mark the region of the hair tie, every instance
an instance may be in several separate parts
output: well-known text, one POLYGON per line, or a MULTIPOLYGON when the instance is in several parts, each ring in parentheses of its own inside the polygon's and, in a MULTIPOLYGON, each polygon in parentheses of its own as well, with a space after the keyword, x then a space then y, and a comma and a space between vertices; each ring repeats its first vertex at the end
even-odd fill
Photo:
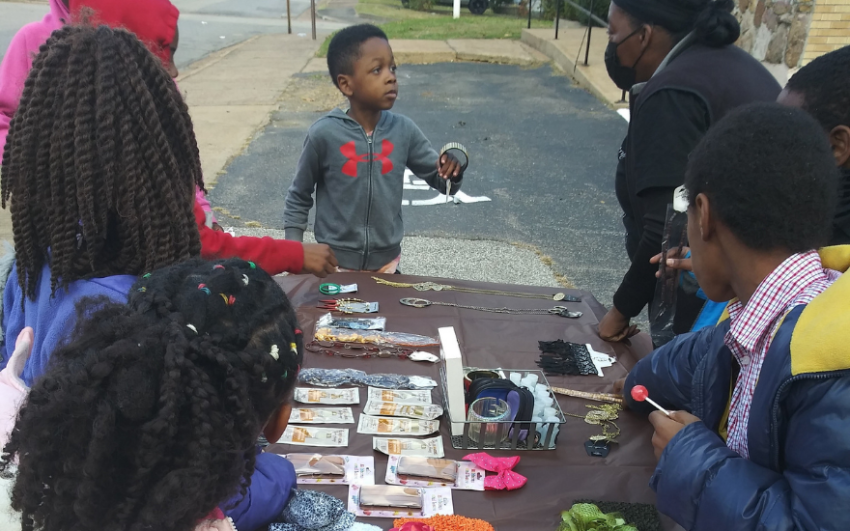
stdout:
POLYGON ((213 270, 220 269, 225 269, 224 265, 218 264, 213 267, 213 270))
POLYGON ((251 269, 256 269, 256 266, 254 262, 250 261, 248 261, 248 263, 251 269))
POLYGON ((142 292, 142 293, 146 292, 146 287, 142 287, 137 289, 138 292, 142 292))
POLYGON ((197 336, 198 332, 195 326, 191 324, 187 324, 186 327, 192 330, 197 336))
POLYGON ((288 375, 288 371, 286 369, 283 374, 281 379, 284 380, 286 380, 288 375))
POLYGON ((249 285, 249 279, 247 275, 243 273, 242 277, 242 281, 245 286, 249 285))
POLYGON ((271 357, 275 360, 279 360, 279 348, 277 344, 273 344, 271 347, 270 352, 271 357))
POLYGON ((205 292, 208 296, 209 294, 210 296, 211 292, 206 286, 206 284, 202 283, 198 285, 198 289, 205 292))
POLYGON ((296 328, 294 332, 295 332, 296 335, 302 335, 302 331, 301 330, 296 328))
POLYGON ((290 344, 291 352, 295 355, 297 356, 297 346, 294 342, 290 344))
POLYGON ((151 273, 147 273, 143 275, 143 278, 149 278, 151 275, 151 273))
POLYGON ((221 296, 224 301, 226 305, 231 306, 235 303, 236 298, 232 295, 226 295, 223 293, 218 294, 221 296))

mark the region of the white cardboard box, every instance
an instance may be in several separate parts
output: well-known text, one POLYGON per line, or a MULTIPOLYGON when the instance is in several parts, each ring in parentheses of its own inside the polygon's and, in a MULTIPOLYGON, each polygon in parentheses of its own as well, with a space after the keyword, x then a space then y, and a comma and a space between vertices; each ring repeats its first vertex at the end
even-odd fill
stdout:
MULTIPOLYGON (((447 388, 445 390, 451 419, 465 421, 465 403, 463 377, 463 360, 458 341, 453 327, 438 328, 441 346, 441 356, 445 365, 446 383, 447 388)), ((464 426, 463 422, 451 422, 451 428, 452 436, 459 436, 463 435, 464 426)))

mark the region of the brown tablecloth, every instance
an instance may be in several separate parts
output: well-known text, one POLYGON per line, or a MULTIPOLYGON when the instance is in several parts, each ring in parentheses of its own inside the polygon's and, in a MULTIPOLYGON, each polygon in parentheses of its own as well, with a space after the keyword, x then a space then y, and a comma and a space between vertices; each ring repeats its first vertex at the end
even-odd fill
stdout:
MULTIPOLYGON (((596 327, 606 309, 587 291, 493 284, 401 275, 385 275, 387 279, 398 282, 420 282, 429 280, 459 286, 550 294, 560 291, 582 297, 581 303, 558 303, 583 312, 583 316, 575 320, 552 316, 494 314, 471 310, 437 306, 420 309, 400 305, 401 297, 420 297, 436 301, 493 307, 526 308, 549 308, 557 304, 548 300, 450 292, 427 292, 377 285, 370 275, 358 273, 339 273, 323 281, 307 276, 280 277, 280 283, 297 309, 306 342, 311 340, 316 319, 327 311, 316 308, 319 299, 334 298, 318 293, 320 282, 357 283, 360 288, 355 297, 380 303, 380 315, 387 317, 387 330, 413 333, 436 337, 439 327, 454 326, 467 367, 535 370, 539 354, 537 342, 560 339, 580 343, 589 343, 597 350, 615 355, 619 363, 604 370, 605 376, 549 377, 550 385, 595 392, 610 392, 614 380, 624 377, 633 364, 651 350, 650 339, 644 334, 632 339, 630 345, 605 343, 597 337, 596 327)), ((556 449, 551 451, 494 452, 496 456, 521 455, 521 461, 515 470, 528 478, 527 486, 512 492, 488 492, 453 491, 455 514, 487 520, 498 531, 546 531, 557 529, 561 511, 569 508, 575 499, 654 503, 656 497, 647 484, 656 463, 650 442, 652 430, 646 419, 625 410, 617 422, 622 432, 607 458, 588 457, 583 446, 590 436, 601 432, 601 428, 570 417, 560 431, 556 449)), ((439 381, 439 364, 421 363, 396 359, 346 359, 305 352, 304 367, 354 368, 373 373, 377 372, 426 375, 439 381)), ((345 425, 351 430, 348 448, 330 449, 274 444, 268 450, 278 453, 311 452, 330 454, 375 455, 376 483, 382 485, 388 457, 372 450, 372 435, 356 434, 356 425, 345 425)), ((557 399, 564 412, 585 415, 589 401, 562 396, 557 399)), ((441 433, 448 458, 461 459, 467 452, 451 448, 448 422, 441 417, 441 433)), ((346 500, 347 486, 308 486, 346 500)), ((389 519, 365 520, 386 530, 393 526, 389 519)), ((361 406, 353 406, 356 420, 364 403, 365 392, 361 392, 361 406)), ((434 403, 441 403, 440 387, 433 391, 434 403)))

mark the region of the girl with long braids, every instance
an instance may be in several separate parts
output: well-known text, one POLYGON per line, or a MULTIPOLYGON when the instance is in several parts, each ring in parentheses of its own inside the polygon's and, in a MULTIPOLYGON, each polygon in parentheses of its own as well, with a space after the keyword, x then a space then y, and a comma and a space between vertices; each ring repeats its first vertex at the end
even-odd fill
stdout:
POLYGON ((79 320, 70 342, 55 352, 48 369, 31 390, 0 461, 0 471, 13 472, 12 508, 20 513, 23 530, 154 530, 234 529, 220 511, 246 494, 246 485, 266 481, 285 494, 268 511, 279 515, 296 483, 293 466, 280 456, 256 452, 255 442, 262 431, 273 441, 281 435, 292 410, 288 404, 303 357, 303 342, 291 303, 270 276, 252 263, 235 259, 213 263, 196 259, 147 274, 136 282, 126 305, 100 300, 87 300, 78 305, 79 320))
POLYGON ((12 122, 0 174, 0 193, 3 205, 11 204, 16 260, 4 292, 3 328, 7 338, 2 366, 8 361, 14 339, 24 327, 31 326, 35 332, 32 355, 23 370, 22 378, 28 386, 45 370, 49 355, 74 326, 76 301, 86 296, 103 296, 122 303, 138 275, 200 255, 200 242, 192 210, 195 185, 203 185, 197 146, 187 108, 161 63, 130 33, 101 26, 97 28, 66 26, 54 33, 36 58, 19 107, 12 122))

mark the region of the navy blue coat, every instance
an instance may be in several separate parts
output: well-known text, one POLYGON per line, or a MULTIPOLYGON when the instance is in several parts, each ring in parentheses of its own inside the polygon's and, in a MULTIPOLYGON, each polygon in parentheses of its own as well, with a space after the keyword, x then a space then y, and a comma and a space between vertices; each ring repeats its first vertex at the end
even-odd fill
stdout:
MULTIPOLYGON (((797 306, 786 317, 776 333, 767 354, 753 398, 748 426, 749 460, 729 449, 719 432, 724 431, 730 396, 733 356, 723 342, 730 322, 679 337, 640 361, 626 379, 626 391, 638 383, 647 387, 652 398, 665 408, 689 411, 703 421, 686 426, 672 438, 662 455, 649 485, 657 492, 657 508, 688 530, 850 530, 850 323, 850 313, 846 309, 850 294, 850 275, 845 275, 807 306, 797 306)), ((649 411, 647 404, 634 402, 626 396, 632 410, 649 411)))

